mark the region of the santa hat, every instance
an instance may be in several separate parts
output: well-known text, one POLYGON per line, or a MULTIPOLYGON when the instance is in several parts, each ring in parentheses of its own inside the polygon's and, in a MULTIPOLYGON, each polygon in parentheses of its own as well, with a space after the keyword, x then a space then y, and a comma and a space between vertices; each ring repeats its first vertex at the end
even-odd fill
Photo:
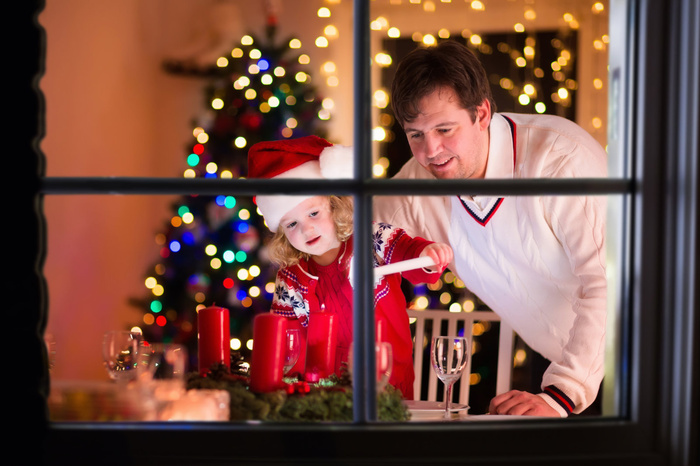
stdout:
MULTIPOLYGON (((302 138, 257 143, 250 148, 248 155, 248 177, 276 179, 289 178, 314 179, 337 179, 353 177, 353 152, 351 147, 335 145, 317 136, 307 136, 302 138)), ((270 230, 277 231, 280 219, 288 212, 305 200, 315 195, 256 195, 256 202, 270 230)))

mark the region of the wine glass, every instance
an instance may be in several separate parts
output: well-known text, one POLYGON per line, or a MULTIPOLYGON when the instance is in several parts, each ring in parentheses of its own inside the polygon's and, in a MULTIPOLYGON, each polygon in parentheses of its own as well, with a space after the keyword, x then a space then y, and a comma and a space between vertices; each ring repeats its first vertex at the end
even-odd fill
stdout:
POLYGON ((141 334, 127 331, 109 331, 104 334, 102 349, 104 364, 110 378, 115 381, 120 382, 128 382, 136 378, 137 356, 142 339, 141 334))
MULTIPOLYGON (((389 381, 393 368, 393 356, 391 343, 386 342, 377 342, 375 346, 376 360, 375 367, 376 373, 377 391, 379 392, 383 390, 389 381)), ((353 369, 354 344, 351 343, 348 355, 348 369, 352 378, 353 369)))
POLYGON ((283 373, 286 375, 294 366, 298 360, 301 350, 300 333, 299 329, 289 329, 286 331, 285 350, 283 373))
POLYGON ((440 336, 432 338, 431 353, 431 360, 432 366, 438 377, 445 384, 445 419, 450 419, 450 414, 452 391, 452 386, 460 377, 466 366, 470 355, 470 342, 467 338, 454 336, 440 336))
POLYGON ((377 392, 382 391, 389 381, 393 367, 393 362, 392 347, 390 343, 386 342, 378 342, 376 345, 376 360, 377 382, 377 392))

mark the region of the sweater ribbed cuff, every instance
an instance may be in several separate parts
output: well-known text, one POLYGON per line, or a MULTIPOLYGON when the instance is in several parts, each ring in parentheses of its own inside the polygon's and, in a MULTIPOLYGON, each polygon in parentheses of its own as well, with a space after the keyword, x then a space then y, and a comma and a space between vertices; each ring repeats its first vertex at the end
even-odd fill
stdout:
POLYGON ((566 411, 567 415, 571 414, 575 408, 575 405, 571 399, 559 389, 555 385, 551 385, 544 388, 544 393, 553 399, 559 406, 566 411))

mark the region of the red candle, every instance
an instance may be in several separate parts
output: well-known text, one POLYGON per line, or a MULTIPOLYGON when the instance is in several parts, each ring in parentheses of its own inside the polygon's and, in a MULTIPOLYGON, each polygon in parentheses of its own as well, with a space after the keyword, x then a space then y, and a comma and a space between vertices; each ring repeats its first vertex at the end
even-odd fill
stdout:
POLYGON ((269 392, 278 389, 282 386, 283 368, 284 363, 286 331, 287 325, 284 317, 270 313, 258 314, 254 319, 253 332, 253 347, 250 371, 250 389, 255 392, 269 392))
POLYGON ((376 321, 375 334, 375 338, 376 342, 384 342, 386 338, 385 335, 385 328, 386 324, 383 318, 378 318, 376 321))
POLYGON ((316 373, 322 378, 326 378, 334 372, 335 364, 335 355, 337 343, 337 322, 333 313, 322 311, 310 312, 308 324, 307 339, 306 373, 316 373))
POLYGON ((229 310, 225 308, 212 306, 199 310, 197 319, 198 329, 198 366, 200 374, 204 375, 210 370, 212 365, 220 363, 230 368, 230 337, 229 310))

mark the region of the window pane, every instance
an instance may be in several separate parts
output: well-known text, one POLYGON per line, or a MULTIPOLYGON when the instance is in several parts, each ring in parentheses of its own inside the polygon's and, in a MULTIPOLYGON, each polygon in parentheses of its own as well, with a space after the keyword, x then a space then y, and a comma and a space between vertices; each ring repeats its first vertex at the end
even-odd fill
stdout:
MULTIPOLYGON (((623 280, 626 274, 625 203, 623 195, 606 197, 582 198, 574 196, 508 197, 493 199, 494 209, 469 209, 473 202, 463 202, 457 197, 408 196, 375 196, 375 219, 406 230, 409 235, 451 245, 455 254, 454 264, 435 283, 412 286, 404 280, 404 289, 411 316, 413 334, 419 338, 414 358, 422 357, 420 397, 442 397, 440 387, 429 387, 428 379, 435 378, 428 362, 430 337, 442 334, 464 333, 473 337, 472 361, 468 380, 471 386, 468 401, 471 414, 486 414, 491 399, 499 390, 499 363, 510 367, 510 388, 536 393, 541 392, 542 374, 555 361, 549 370, 556 374, 562 372, 562 366, 587 367, 582 374, 598 370, 599 381, 603 381, 600 398, 586 414, 620 415, 620 357, 620 320, 623 313, 623 280), (516 337, 511 343, 511 356, 502 358, 501 320, 515 330, 516 337), (467 322, 448 328, 448 321, 461 315, 467 322), (600 345, 590 345, 588 341, 597 341, 600 345)), ((595 401, 580 391, 580 382, 567 385, 574 379, 582 380, 588 377, 565 370, 567 377, 549 375, 544 380, 556 381, 574 398, 595 401)))
MULTIPOLYGON (((484 65, 497 112, 556 115, 575 122, 594 138, 602 148, 607 149, 608 75, 608 2, 566 2, 548 1, 514 8, 511 2, 424 2, 417 4, 389 2, 372 2, 371 51, 376 68, 373 73, 373 138, 376 142, 373 173, 375 177, 393 177, 410 157, 411 151, 402 127, 396 119, 391 104, 391 88, 398 65, 409 52, 419 47, 429 47, 448 39, 466 44, 484 65)), ((585 174, 584 177, 607 176, 622 177, 618 161, 611 159, 600 170, 585 174)), ((495 127, 491 130, 496 135, 507 132, 507 127, 500 131, 495 127)), ((548 176, 540 173, 529 173, 523 177, 548 176)))
POLYGON ((79 2, 48 2, 39 19, 47 35, 46 71, 39 84, 46 100, 46 134, 41 147, 47 158, 47 176, 147 176, 152 177, 223 176, 222 170, 244 175, 247 150, 256 141, 294 137, 312 133, 349 146, 352 142, 352 57, 351 2, 330 6, 332 17, 318 16, 322 2, 269 2, 267 12, 263 6, 248 8, 238 2, 155 1, 141 4, 83 4, 79 2), (266 19, 282 16, 271 40, 266 37, 266 19))

